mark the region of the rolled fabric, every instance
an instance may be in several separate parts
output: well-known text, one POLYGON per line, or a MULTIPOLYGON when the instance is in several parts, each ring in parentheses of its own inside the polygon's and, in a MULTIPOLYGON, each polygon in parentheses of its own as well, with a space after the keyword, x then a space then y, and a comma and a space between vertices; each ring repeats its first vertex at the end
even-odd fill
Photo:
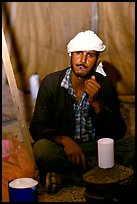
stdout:
POLYGON ((72 40, 71 39, 67 46, 67 50, 70 55, 71 55, 71 52, 80 51, 89 50, 93 50, 97 51, 102 52, 105 50, 106 46, 104 45, 103 44, 102 40, 92 31, 90 30, 85 31, 79 32, 72 40))

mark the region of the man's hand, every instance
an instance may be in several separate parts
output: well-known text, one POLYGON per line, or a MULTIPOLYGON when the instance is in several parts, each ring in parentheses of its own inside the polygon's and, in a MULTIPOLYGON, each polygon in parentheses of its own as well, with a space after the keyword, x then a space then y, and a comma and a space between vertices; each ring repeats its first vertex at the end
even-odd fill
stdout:
POLYGON ((91 103, 95 101, 99 98, 99 92, 101 87, 99 83, 96 81, 95 76, 92 76, 91 78, 85 81, 85 86, 84 90, 87 94, 88 92, 89 98, 89 103, 91 103))
POLYGON ((85 81, 85 85, 84 90, 89 96, 89 99, 88 97, 89 102, 93 107, 96 113, 97 113, 101 110, 100 95, 99 95, 101 87, 99 83, 96 81, 95 76, 92 76, 91 78, 85 81))
POLYGON ((57 135, 59 136, 52 136, 52 141, 53 141, 57 144, 58 144, 63 147, 64 151, 67 156, 68 160, 74 164, 78 165, 84 168, 85 170, 87 166, 87 160, 85 155, 83 151, 79 145, 73 140, 69 137, 65 136, 61 136, 57 135))
POLYGON ((68 138, 64 139, 63 144, 64 150, 68 158, 68 160, 74 164, 78 165, 83 167, 83 169, 86 169, 87 165, 87 160, 85 155, 83 151, 79 145, 73 140, 71 138, 67 137, 68 138))

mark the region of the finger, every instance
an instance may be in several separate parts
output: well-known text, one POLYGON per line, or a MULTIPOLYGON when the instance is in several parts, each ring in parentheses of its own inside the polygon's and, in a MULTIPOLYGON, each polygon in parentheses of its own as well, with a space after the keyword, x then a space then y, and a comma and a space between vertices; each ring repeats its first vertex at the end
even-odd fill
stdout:
POLYGON ((99 91, 99 88, 92 84, 87 84, 84 90, 84 91, 90 95, 90 98, 92 96, 99 91))
POLYGON ((96 80, 94 75, 90 77, 92 78, 90 79, 96 80))
POLYGON ((85 168, 86 168, 86 164, 87 165, 85 154, 84 156, 82 152, 82 154, 77 153, 79 154, 75 154, 72 158, 72 163, 77 164, 75 165, 81 166, 85 168))
POLYGON ((85 87, 88 86, 100 88, 100 84, 94 79, 90 79, 85 82, 85 87))
POLYGON ((100 89, 101 87, 99 83, 92 79, 90 79, 85 85, 84 91, 85 91, 90 95, 97 93, 100 89))
POLYGON ((98 90, 100 88, 95 85, 96 84, 91 83, 87 83, 86 86, 87 89, 90 90, 98 90))
POLYGON ((70 160, 73 164, 77 165, 81 165, 81 159, 79 154, 75 154, 70 156, 70 160))
POLYGON ((84 91, 92 91, 93 90, 98 91, 100 88, 101 87, 100 84, 99 84, 94 80, 91 79, 85 83, 84 91), (91 80, 92 80, 92 81, 91 82, 91 80))
POLYGON ((81 156, 81 154, 77 154, 75 157, 75 163, 80 166, 82 165, 81 156))
POLYGON ((77 165, 77 157, 78 156, 74 155, 72 156, 71 157, 71 161, 72 163, 77 165))
POLYGON ((67 154, 68 161, 71 162, 72 162, 72 158, 71 154, 67 154))

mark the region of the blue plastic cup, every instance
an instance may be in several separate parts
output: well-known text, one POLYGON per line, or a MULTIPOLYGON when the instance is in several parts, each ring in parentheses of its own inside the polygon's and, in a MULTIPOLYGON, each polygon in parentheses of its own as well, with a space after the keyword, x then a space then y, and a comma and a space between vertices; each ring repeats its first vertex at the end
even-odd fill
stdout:
POLYGON ((9 197, 9 201, 12 202, 38 202, 38 181, 35 180, 31 178, 19 178, 8 182, 9 197))

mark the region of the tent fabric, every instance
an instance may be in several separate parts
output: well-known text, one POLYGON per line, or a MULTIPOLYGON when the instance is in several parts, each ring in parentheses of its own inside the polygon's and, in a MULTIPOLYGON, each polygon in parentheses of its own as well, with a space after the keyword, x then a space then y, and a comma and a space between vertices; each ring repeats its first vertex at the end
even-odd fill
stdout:
MULTIPOLYGON (((8 30, 8 26, 3 19, 4 29, 11 34, 11 50, 10 54, 15 76, 16 78, 18 87, 22 89, 29 90, 29 78, 33 73, 37 73, 41 79, 50 72, 56 71, 68 66, 70 59, 67 52, 67 44, 78 32, 91 29, 92 25, 91 13, 92 11, 92 2, 16 2, 16 11, 14 21, 14 27, 8 30)), ((102 58, 105 71, 110 79, 115 83, 120 100, 134 102, 135 88, 135 45, 135 2, 98 2, 98 34, 106 46, 106 51, 102 54, 102 58)), ((11 9, 11 2, 2 4, 7 4, 11 9)))
POLYGON ((69 61, 70 59, 67 52, 67 44, 74 35, 78 32, 83 30, 90 29, 90 23, 91 3, 69 2, 17 2, 16 15, 14 26, 14 32, 15 40, 12 45, 11 58, 13 64, 14 72, 16 76, 18 85, 21 88, 29 89, 28 81, 30 76, 34 73, 38 73, 41 80, 48 73, 62 69, 65 67, 69 66, 69 61), (24 78, 27 80, 26 87, 22 87, 21 80, 18 80, 23 73, 25 76, 24 78))
POLYGON ((132 99, 135 93, 135 3, 133 2, 100 2, 99 5, 99 34, 105 42, 107 47, 106 51, 104 55, 104 61, 108 64, 110 64, 110 70, 108 70, 111 76, 116 78, 116 85, 119 95, 123 96, 126 95, 130 96, 132 99), (112 65, 114 67, 111 69, 112 65))

